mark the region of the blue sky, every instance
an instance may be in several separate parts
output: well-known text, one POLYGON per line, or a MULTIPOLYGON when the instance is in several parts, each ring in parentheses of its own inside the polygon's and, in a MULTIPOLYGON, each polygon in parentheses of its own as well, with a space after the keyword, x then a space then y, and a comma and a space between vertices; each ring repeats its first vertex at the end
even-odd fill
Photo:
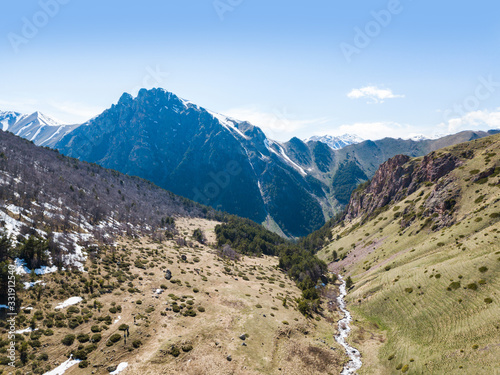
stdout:
POLYGON ((141 87, 162 87, 202 106, 261 126, 272 139, 287 140, 295 135, 303 138, 317 134, 341 134, 347 132, 374 139, 386 136, 405 137, 415 134, 435 135, 467 129, 500 128, 500 3, 492 0, 471 2, 415 0, 366 1, 200 0, 99 1, 93 0, 9 0, 0 4, 0 110, 39 111, 67 123, 83 122, 115 103, 123 92, 135 92, 141 87))

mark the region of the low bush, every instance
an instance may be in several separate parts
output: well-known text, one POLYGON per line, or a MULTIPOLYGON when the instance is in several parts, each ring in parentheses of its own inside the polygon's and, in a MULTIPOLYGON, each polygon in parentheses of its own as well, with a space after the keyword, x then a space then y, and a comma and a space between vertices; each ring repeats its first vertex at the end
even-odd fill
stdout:
POLYGON ((101 334, 98 333, 93 335, 92 334, 91 341, 95 343, 100 342, 102 337, 101 334))
POLYGON ((142 341, 137 339, 135 339, 134 341, 133 339, 132 345, 134 348, 138 348, 142 345, 142 341))
POLYGON ((107 346, 111 346, 117 342, 121 340, 122 336, 120 334, 116 333, 111 336, 106 344, 107 346))
POLYGON ((69 334, 65 336, 61 341, 63 345, 70 346, 72 345, 75 339, 75 335, 71 334, 69 334))
POLYGON ((84 343, 89 341, 90 339, 89 335, 87 334, 80 334, 77 336, 77 340, 81 343, 84 343))
POLYGON ((95 333, 101 332, 102 330, 98 325, 94 325, 91 327, 91 331, 95 333))
POLYGON ((478 288, 477 284, 475 283, 471 283, 467 285, 467 287, 468 289, 476 291, 478 288))

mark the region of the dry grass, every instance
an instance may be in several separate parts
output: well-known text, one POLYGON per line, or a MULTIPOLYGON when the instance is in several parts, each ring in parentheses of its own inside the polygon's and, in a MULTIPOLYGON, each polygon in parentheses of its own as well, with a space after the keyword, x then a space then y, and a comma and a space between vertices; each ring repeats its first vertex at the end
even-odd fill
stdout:
MULTIPOLYGON (((295 308, 295 299, 301 292, 287 276, 277 269, 278 259, 273 257, 244 257, 236 263, 219 259, 211 247, 192 242, 190 246, 179 247, 174 240, 160 243, 144 239, 122 239, 117 247, 117 260, 107 265, 101 260, 111 256, 111 250, 103 251, 94 269, 88 262, 90 274, 96 281, 104 277, 110 283, 118 283, 112 293, 103 294, 95 298, 81 294, 86 299, 76 307, 81 309, 97 300, 103 306, 100 312, 92 309, 93 318, 75 328, 52 328, 55 335, 41 338, 42 344, 47 346, 34 351, 48 353, 49 360, 38 365, 42 368, 52 368, 66 360, 69 351, 77 349, 78 341, 68 348, 59 343, 66 334, 91 333, 90 326, 98 324, 96 317, 110 314, 112 322, 108 329, 101 332, 103 338, 96 349, 89 354, 89 368, 83 369, 74 366, 65 374, 107 374, 108 366, 126 362, 130 364, 122 375, 173 374, 315 374, 339 373, 346 356, 334 340, 334 326, 330 323, 338 318, 336 311, 326 312, 326 317, 319 321, 305 319, 295 308), (139 292, 129 293, 129 280, 119 283, 113 274, 119 270, 118 260, 130 262, 130 271, 124 273, 127 278, 135 275, 132 282, 139 292), (130 337, 109 347, 105 343, 121 324, 130 325, 130 337), (196 317, 184 316, 171 310, 173 302, 189 304, 192 300, 196 317), (112 304, 120 305, 123 311, 112 314, 108 311, 112 304), (166 268, 170 270, 176 283, 168 282, 164 276, 166 268), (133 264, 136 259, 144 260, 146 269, 138 268, 133 264), (170 353, 173 345, 181 350, 177 358, 170 353), (139 348, 132 348, 133 339, 143 343, 139 348), (159 296, 152 291, 167 286, 159 296), (191 344, 192 350, 185 352, 181 348, 191 344), (238 337, 247 333, 246 344, 238 337), (202 307, 206 310, 200 313, 197 307, 202 307), (187 261, 182 261, 182 255, 187 256, 187 261), (287 307, 282 306, 286 296, 287 307)), ((194 229, 201 228, 210 243, 215 241, 213 230, 217 223, 203 220, 179 219, 176 224, 180 234, 190 242, 190 235, 194 229)), ((57 298, 44 294, 40 302, 36 302, 29 291, 23 298, 25 303, 43 311, 45 315, 51 312, 57 304, 72 294, 57 298)), ((54 280, 62 279, 68 289, 82 286, 75 274, 63 273, 43 276, 49 290, 57 290, 62 286, 54 280)))

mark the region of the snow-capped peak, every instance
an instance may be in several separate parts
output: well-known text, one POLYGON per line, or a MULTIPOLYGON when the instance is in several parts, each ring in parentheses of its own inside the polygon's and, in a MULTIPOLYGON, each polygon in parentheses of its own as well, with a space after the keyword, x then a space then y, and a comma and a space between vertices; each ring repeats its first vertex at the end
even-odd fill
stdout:
POLYGON ((422 134, 413 134, 415 135, 411 135, 408 139, 414 141, 420 141, 427 140, 431 139, 422 134))
POLYGON ((0 124, 1 130, 6 131, 8 131, 10 126, 11 126, 16 123, 18 120, 24 116, 20 113, 15 112, 11 111, 0 111, 0 124))
POLYGON ((16 135, 34 142, 35 144, 45 146, 53 146, 60 139, 69 132, 80 125, 65 125, 37 111, 29 115, 12 112, 0 112, 0 125, 2 130, 11 132, 16 135))
POLYGON ((352 144, 363 142, 365 140, 354 134, 343 134, 345 135, 337 136, 328 135, 320 136, 313 136, 305 140, 306 143, 312 141, 325 143, 333 149, 336 150, 352 144))

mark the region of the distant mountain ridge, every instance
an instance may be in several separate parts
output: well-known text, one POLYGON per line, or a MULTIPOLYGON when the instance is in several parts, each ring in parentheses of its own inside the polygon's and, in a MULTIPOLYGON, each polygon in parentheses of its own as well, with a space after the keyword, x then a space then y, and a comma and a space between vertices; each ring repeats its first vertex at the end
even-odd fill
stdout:
POLYGON ((47 116, 39 112, 28 115, 15 112, 6 112, 0 111, 0 124, 3 131, 8 131, 16 135, 34 142, 36 145, 52 147, 63 137, 70 132, 81 125, 67 125, 61 124, 47 116))
POLYGON ((337 150, 352 144, 360 143, 365 140, 356 135, 352 134, 345 134, 341 136, 333 136, 329 135, 321 136, 313 136, 303 141, 307 143, 311 141, 314 142, 321 142, 326 144, 332 148, 333 150, 337 150))

